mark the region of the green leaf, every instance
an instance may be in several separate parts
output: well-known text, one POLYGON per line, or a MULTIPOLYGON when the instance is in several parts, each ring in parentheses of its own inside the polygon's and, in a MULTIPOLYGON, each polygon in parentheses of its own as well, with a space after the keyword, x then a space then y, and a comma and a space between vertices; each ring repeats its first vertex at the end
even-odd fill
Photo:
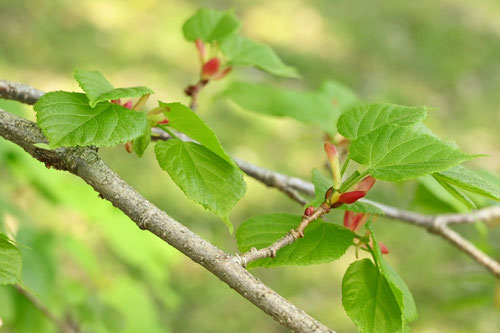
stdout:
POLYGON ((148 123, 145 130, 143 134, 132 141, 133 149, 136 154, 140 157, 142 157, 146 149, 149 145, 151 141, 151 137, 152 133, 151 127, 148 123))
POLYGON ((453 186, 449 184, 445 181, 438 178, 433 174, 434 179, 449 193, 455 198, 470 209, 476 209, 477 207, 476 205, 469 197, 453 186))
POLYGON ((422 194, 427 198, 421 197, 422 193, 417 193, 414 199, 418 201, 417 203, 426 205, 426 206, 430 205, 435 208, 440 209, 450 210, 450 208, 458 212, 467 212, 468 210, 467 206, 460 201, 453 195, 442 186, 435 178, 430 175, 425 175, 427 176, 419 177, 418 180, 419 184, 424 187, 426 191, 422 194), (442 207, 444 202, 447 206, 442 207))
POLYGON ((350 265, 345 274, 342 281, 342 304, 347 314, 354 322, 361 332, 377 333, 396 332, 401 332, 403 328, 402 316, 399 306, 391 288, 387 280, 377 269, 369 259, 365 259, 355 262, 350 265))
POLYGON ((385 125, 353 141, 350 146, 350 156, 352 160, 368 167, 368 172, 378 179, 392 181, 401 181, 445 170, 464 161, 469 160, 475 157, 464 153, 451 144, 444 142, 437 138, 417 131, 411 128, 392 125, 385 125))
POLYGON ((6 235, 0 233, 0 285, 13 284, 18 283, 21 277, 21 271, 22 265, 21 254, 18 248, 13 244, 9 240, 6 235))
POLYGON ((370 132, 384 125, 391 124, 402 126, 410 126, 420 122, 426 117, 427 112, 425 107, 410 107, 391 104, 367 104, 354 107, 347 111, 339 118, 338 125, 338 132, 349 139, 353 140, 370 132))
MULTIPOLYGON (((317 169, 312 169, 312 181, 314 185, 315 189, 315 199, 305 206, 312 206, 316 207, 320 205, 324 200, 325 195, 327 190, 332 186, 332 180, 324 175, 317 169)), ((352 204, 347 205, 345 204, 338 208, 342 210, 347 210, 359 213, 365 213, 375 215, 384 215, 383 211, 377 207, 368 203, 358 201, 352 204)))
POLYGON ((500 189, 492 183, 487 181, 477 174, 464 167, 459 165, 447 170, 434 174, 434 178, 445 181, 458 187, 471 192, 476 193, 495 200, 500 200, 500 189))
POLYGON ((231 65, 238 65, 255 67, 267 72, 275 75, 294 78, 299 77, 296 69, 283 63, 283 62, 277 55, 272 48, 266 45, 253 41, 241 36, 231 36, 221 42, 220 47, 221 50, 231 65))
POLYGON ((371 231, 371 235, 373 242, 373 251, 374 259, 380 272, 387 280, 401 311, 402 319, 403 323, 405 324, 416 319, 418 315, 413 297, 410 291, 403 280, 391 266, 387 263, 382 254, 379 246, 375 238, 372 225, 370 224, 366 227, 371 231))
POLYGON ((167 103, 159 102, 160 106, 165 108, 165 115, 169 121, 168 126, 172 127, 179 131, 180 131, 218 155, 229 163, 234 164, 233 160, 229 156, 224 150, 214 131, 209 127, 206 124, 196 113, 186 106, 180 103, 167 103))
POLYGON ((111 146, 129 141, 139 136, 144 132, 147 122, 144 114, 109 102, 101 102, 94 108, 90 107, 85 94, 60 91, 44 94, 33 107, 36 112, 37 123, 49 140, 50 146, 54 148, 62 146, 85 146, 89 145, 102 146, 111 146))
POLYGON ((170 140, 157 143, 155 149, 156 157, 160 166, 165 170, 186 195, 190 199, 200 204, 205 208, 219 215, 228 226, 232 233, 232 225, 228 217, 231 210, 239 200, 243 197, 246 187, 241 171, 239 169, 205 147, 193 142, 186 142, 176 139, 170 139, 170 140))
POLYGON ((263 84, 255 84, 240 82, 235 82, 229 86, 223 95, 228 97, 239 106, 246 110, 274 116, 285 116, 290 117, 307 124, 316 124, 331 135, 335 135, 336 131, 336 122, 341 112, 340 108, 334 106, 331 96, 323 91, 308 91, 304 92, 281 88, 275 86, 263 84))
MULTIPOLYGON (((264 267, 296 265, 309 265, 323 263, 333 261, 341 257, 353 242, 354 234, 349 230, 343 227, 318 220, 313 222, 305 229, 304 236, 291 244, 279 250, 275 258, 267 258, 258 260, 250 264, 249 267, 265 266, 264 267)), ((269 246, 288 232, 298 226, 301 220, 301 216, 277 213, 255 216, 243 222, 236 232, 236 236, 238 248, 241 252, 245 252, 254 247, 258 249, 269 246)))
POLYGON ((85 93, 86 93, 91 107, 95 107, 97 103, 104 101, 108 101, 128 97, 139 97, 148 94, 155 93, 150 89, 144 86, 140 86, 125 88, 114 88, 100 72, 81 69, 77 68, 74 72, 74 78, 85 93))
POLYGON ((240 23, 237 17, 236 17, 230 12, 222 12, 203 8, 198 11, 184 23, 183 30, 184 38, 189 41, 193 41, 199 38, 205 42, 219 41, 237 32, 240 27, 240 23))

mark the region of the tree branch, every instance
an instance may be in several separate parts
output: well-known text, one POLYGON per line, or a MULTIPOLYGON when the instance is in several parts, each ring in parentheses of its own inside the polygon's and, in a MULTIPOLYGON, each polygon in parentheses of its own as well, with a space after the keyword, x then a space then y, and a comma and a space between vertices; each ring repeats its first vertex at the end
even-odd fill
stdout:
POLYGON ((20 285, 16 283, 15 287, 18 292, 24 297, 39 311, 58 328, 61 333, 76 333, 80 332, 79 328, 75 324, 68 320, 61 320, 56 316, 34 295, 20 285))
POLYGON ((35 143, 47 143, 46 139, 35 123, 13 115, 0 109, 0 136, 21 146, 24 150, 35 158, 59 170, 69 171, 81 178, 98 192, 101 197, 109 201, 128 216, 142 229, 147 230, 159 237, 211 272, 228 285, 284 326, 298 332, 334 332, 288 301, 264 284, 242 267, 238 259, 220 250, 210 243, 198 236, 141 196, 138 192, 125 182, 102 161, 95 150, 85 147, 58 148, 54 150, 47 150, 34 146, 35 143))

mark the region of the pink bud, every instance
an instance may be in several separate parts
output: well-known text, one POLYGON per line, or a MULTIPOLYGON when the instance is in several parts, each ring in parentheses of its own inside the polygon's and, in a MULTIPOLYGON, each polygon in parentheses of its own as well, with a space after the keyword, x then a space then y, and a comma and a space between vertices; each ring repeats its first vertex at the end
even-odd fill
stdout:
POLYGON ((198 39, 195 40, 195 44, 197 49, 200 56, 202 63, 205 57, 205 46, 202 40, 198 38, 198 39))
POLYGON ((119 99, 114 99, 116 100, 111 100, 111 104, 112 103, 116 104, 121 105, 121 100, 119 99))
POLYGON ((325 141, 324 147, 325 153, 326 151, 327 156, 332 168, 333 182, 335 190, 336 189, 340 188, 341 182, 340 168, 338 154, 336 148, 333 144, 326 142, 325 141))
POLYGON ((311 216, 314 212, 314 207, 312 206, 308 206, 310 207, 307 207, 304 213, 304 215, 309 216, 311 216))
POLYGON ((369 215, 364 213, 357 213, 350 211, 346 211, 344 215, 344 226, 349 229, 355 232, 361 228, 369 218, 369 215))
POLYGON ((359 182, 350 188, 349 191, 361 191, 368 192, 373 186, 375 182, 375 178, 374 178, 370 175, 369 175, 363 179, 359 182))
POLYGON ((362 191, 354 191, 350 192, 342 193, 337 201, 346 204, 351 204, 357 201, 366 195, 366 192, 362 191))
POLYGON ((212 77, 213 80, 219 80, 224 78, 228 74, 232 71, 232 67, 228 66, 230 67, 227 67, 223 70, 212 77))
POLYGON ((128 101, 122 105, 124 107, 128 109, 132 109, 132 101, 130 100, 128 101))
POLYGON ((216 57, 211 59, 204 64, 202 68, 202 77, 205 78, 209 78, 216 74, 218 71, 220 67, 220 59, 216 57))
POLYGON ((382 254, 388 254, 389 252, 389 251, 385 245, 381 242, 378 242, 380 249, 382 254))

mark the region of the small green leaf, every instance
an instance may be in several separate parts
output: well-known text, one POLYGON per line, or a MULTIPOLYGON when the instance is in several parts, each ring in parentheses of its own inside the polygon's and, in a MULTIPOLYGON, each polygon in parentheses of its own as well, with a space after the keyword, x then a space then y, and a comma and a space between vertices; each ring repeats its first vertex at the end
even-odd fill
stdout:
POLYGON ((85 94, 60 91, 44 94, 33 107, 36 112, 37 123, 47 137, 52 148, 63 146, 85 146, 89 145, 102 146, 111 146, 129 141, 139 136, 144 132, 147 122, 143 113, 133 111, 121 106, 108 102, 101 102, 94 108, 90 107, 85 94))
POLYGON ((345 274, 342 281, 342 304, 347 314, 354 322, 361 332, 374 333, 401 332, 403 328, 402 315, 399 306, 391 288, 387 280, 377 269, 369 259, 364 259, 355 262, 350 265, 345 274))
POLYGON ((160 166, 165 170, 186 195, 190 199, 200 204, 205 208, 219 215, 228 226, 232 233, 232 225, 228 218, 230 211, 243 196, 245 192, 246 186, 241 172, 239 169, 205 147, 193 142, 184 142, 178 139, 170 139, 170 140, 157 143, 155 149, 156 157, 160 166))
POLYGON ((18 248, 11 242, 9 240, 6 235, 0 233, 0 285, 14 284, 20 281, 21 275, 22 262, 21 258, 21 254, 18 248))
POLYGON ((477 207, 475 203, 466 195, 456 188, 445 181, 438 178, 433 174, 434 179, 449 193, 455 198, 470 209, 476 209, 477 207))
POLYGON ((214 131, 209 127, 206 124, 196 113, 186 106, 180 103, 167 103, 159 102, 160 106, 165 108, 165 115, 169 121, 168 126, 172 127, 180 131, 218 155, 229 163, 234 164, 233 160, 229 156, 224 150, 214 131))
POLYGON ((151 136, 152 134, 151 127, 148 123, 143 134, 132 141, 133 149, 136 154, 140 157, 142 157, 146 149, 149 145, 151 141, 151 136))
POLYGON ((155 93, 150 89, 143 86, 124 88, 114 88, 104 76, 98 71, 91 71, 77 68, 74 72, 74 76, 79 85, 86 94, 88 98, 91 107, 95 107, 97 103, 104 101, 108 101, 128 97, 138 97, 149 94, 155 93))
POLYGON ((417 200, 417 204, 422 204, 426 206, 430 206, 437 209, 442 210, 448 211, 452 209, 458 212, 466 212, 469 210, 466 205, 460 201, 453 195, 442 186, 434 177, 430 175, 426 175, 417 179, 418 183, 424 188, 422 189, 417 189, 417 191, 423 191, 423 193, 418 193, 413 200, 417 200))
POLYGON ((426 117, 427 112, 425 107, 410 107, 391 104, 367 104, 356 106, 342 114, 338 122, 338 132, 349 139, 353 140, 370 132, 384 125, 391 124, 402 126, 410 126, 420 122, 426 117))
POLYGON ((462 162, 476 157, 464 153, 454 146, 435 137, 421 133, 411 128, 392 125, 385 125, 353 141, 350 146, 350 156, 352 160, 368 167, 368 172, 378 179, 393 181, 401 181, 445 170, 462 162))
POLYGON ((252 66, 275 75, 294 78, 299 77, 296 69, 283 63, 283 62, 277 55, 272 48, 266 45, 259 43, 253 41, 241 36, 231 36, 221 42, 220 49, 231 65, 252 66))
MULTIPOLYGON (((336 260, 341 257, 353 242, 354 234, 349 230, 343 227, 318 220, 313 222, 305 229, 304 236, 291 244, 279 250, 275 258, 267 258, 258 260, 250 264, 249 267, 253 267, 262 266, 266 267, 296 265, 310 265, 328 262, 336 260)), ((256 216, 243 222, 236 232, 236 237, 238 245, 238 249, 242 252, 246 252, 253 247, 260 249, 270 245, 283 236, 292 229, 298 226, 301 220, 300 216, 285 214, 276 213, 256 216)))
POLYGON ((402 316, 401 318, 404 324, 408 323, 416 319, 418 315, 415 303, 412 294, 401 277, 397 273, 387 262, 382 255, 380 248, 375 238, 372 225, 368 224, 368 228, 371 232, 373 243, 373 251, 374 259, 380 272, 387 280, 399 306, 402 316))
POLYGON ((435 178, 445 181, 458 187, 471 192, 476 193, 495 200, 500 200, 500 189, 492 183, 485 180, 480 176, 472 171, 462 166, 456 166, 447 170, 434 174, 435 178))
MULTIPOLYGON (((324 200, 325 195, 327 190, 332 186, 332 180, 324 175, 317 169, 312 169, 312 181, 314 185, 315 189, 315 199, 305 206, 312 206, 316 207, 320 205, 324 200)), ((359 213, 365 213, 375 215, 384 215, 383 211, 377 207, 368 203, 358 201, 352 204, 345 204, 339 207, 339 209, 344 210, 348 210, 359 213)))
POLYGON ((205 42, 219 41, 237 32, 240 27, 240 23, 237 17, 236 17, 230 12, 222 12, 203 8, 198 11, 184 23, 183 28, 184 38, 189 41, 193 41, 199 38, 205 42))
POLYGON ((332 136, 336 134, 336 121, 340 115, 341 109, 333 104, 331 94, 323 91, 295 91, 264 84, 255 84, 240 82, 235 82, 228 87, 223 95, 228 97, 243 109, 264 114, 275 116, 285 116, 293 118, 304 123, 317 125, 332 136))

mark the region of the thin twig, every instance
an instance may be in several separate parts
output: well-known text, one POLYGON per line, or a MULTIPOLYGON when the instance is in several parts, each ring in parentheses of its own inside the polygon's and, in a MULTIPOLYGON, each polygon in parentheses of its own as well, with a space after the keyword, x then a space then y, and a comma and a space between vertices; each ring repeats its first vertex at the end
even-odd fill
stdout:
POLYGON ((269 257, 274 258, 279 250, 287 245, 291 244, 299 238, 304 237, 304 230, 308 225, 330 211, 331 209, 328 205, 322 204, 309 216, 304 215, 300 223, 296 228, 291 230, 284 236, 269 246, 258 250, 254 248, 242 254, 235 257, 244 268, 250 263, 256 260, 269 257))
POLYGON ((15 287, 18 292, 24 297, 39 311, 58 328, 61 333, 78 333, 80 330, 76 327, 74 322, 65 321, 60 319, 55 315, 34 295, 20 285, 16 283, 15 287))

